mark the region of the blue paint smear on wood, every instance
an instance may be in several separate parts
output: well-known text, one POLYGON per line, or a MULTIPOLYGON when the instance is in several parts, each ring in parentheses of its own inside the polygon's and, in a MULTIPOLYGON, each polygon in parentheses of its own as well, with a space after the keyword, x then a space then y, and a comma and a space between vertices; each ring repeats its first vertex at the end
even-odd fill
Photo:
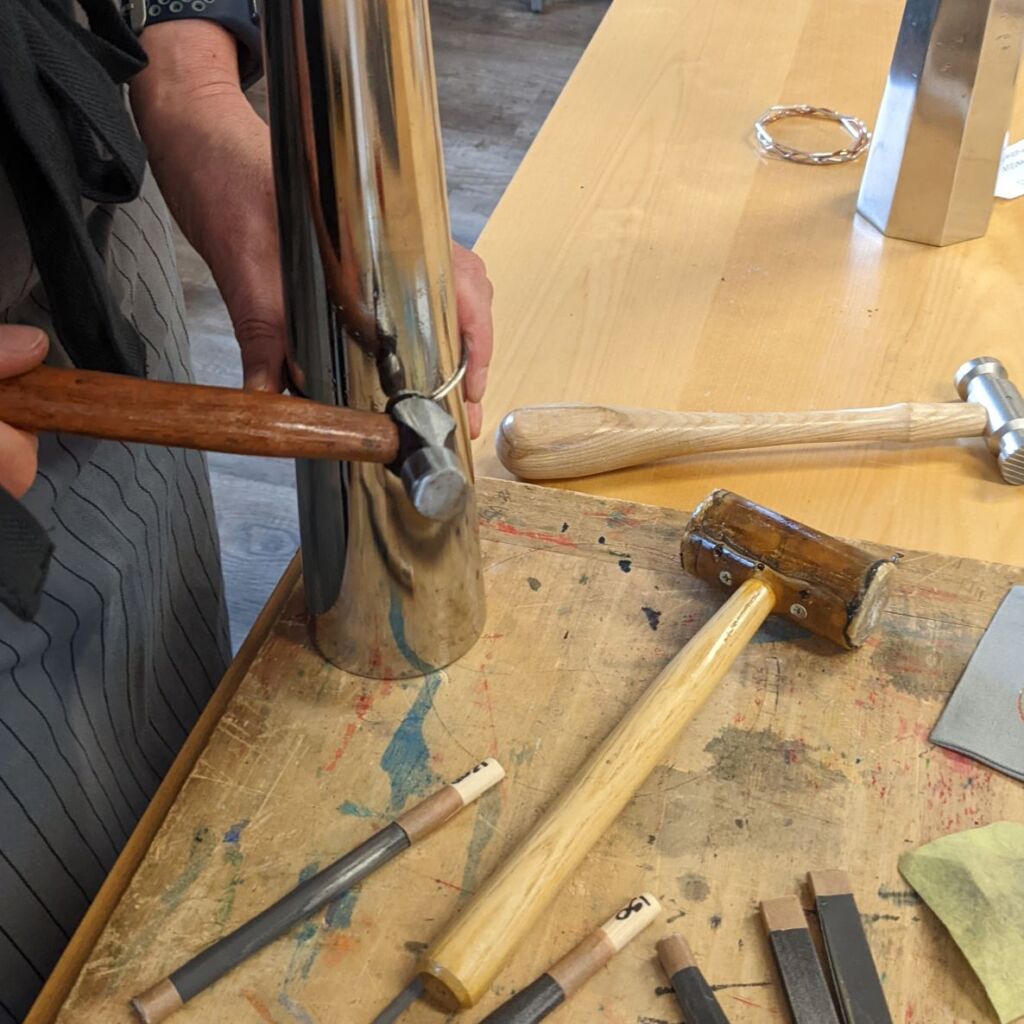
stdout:
POLYGON ((442 681, 441 673, 431 673, 424 681, 416 699, 393 735, 381 758, 380 766, 389 775, 391 791, 390 811, 398 811, 404 808, 409 796, 424 793, 439 780, 429 765, 430 754, 423 736, 424 720, 432 707, 434 697, 442 681))
POLYGON ((336 808, 342 815, 364 818, 368 818, 376 816, 376 812, 366 806, 354 803, 350 801, 345 801, 336 808))
POLYGON ((298 878, 299 883, 303 883, 312 877, 318 872, 319 866, 319 862, 311 862, 303 867, 300 871, 298 878))
POLYGON ((425 675, 435 671, 436 667, 422 660, 407 642, 405 635, 405 627, 401 604, 401 597, 393 587, 390 594, 389 617, 389 626, 396 645, 401 653, 417 672, 425 675))
POLYGON ((278 996, 278 1002, 291 1016, 295 1020, 303 1024, 315 1024, 314 1020, 308 1012, 299 1004, 292 999, 285 993, 282 992, 278 996))
POLYGON ((359 896, 359 889, 355 888, 348 891, 328 905, 325 915, 325 923, 329 929, 339 930, 348 928, 351 924, 352 915, 359 896))
POLYGON ((223 837, 223 842, 229 844, 238 844, 242 833, 249 823, 249 819, 244 819, 239 822, 232 825, 225 833, 223 837))

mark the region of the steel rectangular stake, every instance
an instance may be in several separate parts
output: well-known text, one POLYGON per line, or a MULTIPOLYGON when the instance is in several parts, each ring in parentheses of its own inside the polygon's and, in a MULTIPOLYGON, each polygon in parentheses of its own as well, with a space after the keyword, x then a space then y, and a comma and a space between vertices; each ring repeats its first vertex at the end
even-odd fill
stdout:
POLYGON ((859 193, 857 211, 888 236, 940 246, 983 236, 988 227, 1004 137, 1009 127, 1024 30, 1024 0, 907 0, 902 22, 859 193))

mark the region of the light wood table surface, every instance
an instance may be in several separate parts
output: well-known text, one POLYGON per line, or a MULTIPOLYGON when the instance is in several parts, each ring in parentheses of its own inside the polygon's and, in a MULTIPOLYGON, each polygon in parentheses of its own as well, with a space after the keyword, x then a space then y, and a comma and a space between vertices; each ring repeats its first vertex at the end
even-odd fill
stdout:
MULTIPOLYGON (((891 0, 771 0, 616 0, 478 243, 496 288, 497 353, 486 402, 485 434, 476 448, 480 473, 502 475, 491 438, 503 414, 517 405, 563 401, 702 411, 794 410, 956 399, 952 376, 963 360, 984 354, 1000 357, 1020 385, 1024 376, 1024 289, 1024 201, 997 204, 986 238, 941 249, 885 238, 853 212, 864 163, 806 168, 760 157, 752 142, 752 123, 770 104, 805 103, 828 106, 874 124, 903 5, 891 0)), ((713 486, 728 487, 835 534, 1024 565, 1024 533, 1019 526, 1024 492, 1002 483, 981 438, 908 447, 867 444, 711 455, 566 482, 573 489, 688 510, 713 486)), ((832 148, 847 137, 835 126, 790 121, 776 126, 779 137, 815 148, 832 148)), ((1019 111, 1012 139, 1024 134, 1024 110, 1019 111)))
MULTIPOLYGON (((171 1018, 168 1024, 368 1024, 413 975, 418 957, 504 860, 667 662, 723 603, 723 593, 681 572, 677 555, 687 513, 486 479, 477 490, 489 618, 480 642, 448 669, 405 681, 360 681, 325 663, 311 647, 296 571, 289 573, 249 655, 217 693, 218 712, 193 731, 206 741, 175 762, 177 785, 145 851, 90 911, 78 957, 66 956, 30 1024, 134 1024, 129 999, 473 763, 492 755, 508 770, 505 782, 434 834, 243 964, 171 1018)), ((657 921, 550 1019, 565 1024, 675 1024, 680 1018, 654 955, 655 940, 677 930, 687 937, 733 1024, 789 1020, 757 910, 760 899, 805 892, 807 869, 848 868, 893 1019, 901 1024, 992 1024, 986 994, 943 927, 898 875, 899 854, 949 832, 1024 817, 1024 788, 1009 777, 928 742, 930 729, 1008 585, 1024 582, 1024 570, 936 555, 907 553, 878 636, 848 654, 778 619, 766 624, 541 917, 477 1007, 453 1017, 422 1002, 402 1015, 401 1024, 474 1024, 540 974, 635 893, 652 891, 664 907, 657 921)))

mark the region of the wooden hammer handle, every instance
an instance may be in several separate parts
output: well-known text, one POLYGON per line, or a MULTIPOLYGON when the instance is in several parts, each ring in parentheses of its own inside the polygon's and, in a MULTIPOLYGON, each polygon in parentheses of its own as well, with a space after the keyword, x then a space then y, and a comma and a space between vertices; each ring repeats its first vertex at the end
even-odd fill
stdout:
POLYGON ((547 906, 650 773, 666 756, 680 730, 696 713, 774 607, 775 593, 759 579, 750 579, 741 584, 727 602, 663 670, 513 853, 501 864, 420 962, 420 975, 429 994, 448 1009, 471 1006, 482 997, 510 954, 533 930, 547 906))
POLYGON ((226 388, 145 380, 115 374, 40 366, 22 375, 0 380, 0 421, 27 431, 56 431, 101 438, 241 454, 390 463, 396 457, 398 445, 397 427, 387 415, 331 406, 306 399, 226 388))
POLYGON ((496 438, 497 454, 505 467, 519 477, 535 480, 580 477, 682 455, 802 443, 876 441, 912 442, 982 435, 987 427, 987 413, 979 404, 960 402, 926 404, 906 403, 877 408, 785 413, 697 413, 626 409, 607 406, 566 404, 523 407, 510 412, 501 423, 496 438))

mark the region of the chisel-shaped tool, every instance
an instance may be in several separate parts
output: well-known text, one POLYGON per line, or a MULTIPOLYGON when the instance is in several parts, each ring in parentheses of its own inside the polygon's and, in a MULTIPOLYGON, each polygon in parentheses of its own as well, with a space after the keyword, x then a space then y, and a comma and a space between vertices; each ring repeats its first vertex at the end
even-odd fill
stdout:
POLYGON ((761 902, 763 920, 795 1024, 839 1024, 826 979, 817 955, 800 901, 794 895, 761 902))
POLYGON ((848 877, 843 870, 810 871, 808 878, 812 889, 828 962, 844 1024, 893 1024, 848 877))

